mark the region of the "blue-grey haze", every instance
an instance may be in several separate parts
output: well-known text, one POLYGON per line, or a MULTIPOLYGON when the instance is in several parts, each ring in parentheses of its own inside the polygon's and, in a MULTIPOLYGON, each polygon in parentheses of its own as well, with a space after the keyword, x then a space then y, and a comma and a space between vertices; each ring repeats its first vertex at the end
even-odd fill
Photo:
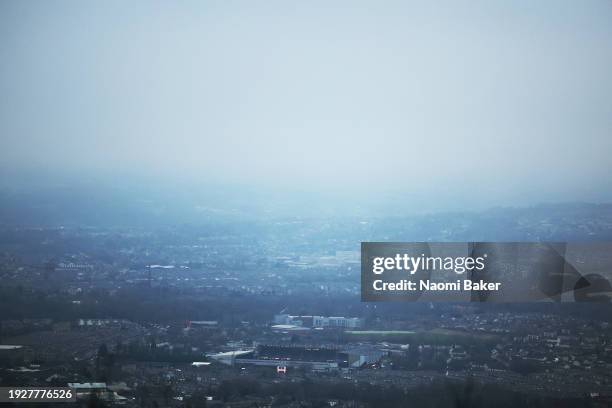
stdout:
POLYGON ((608 1, 451 1, 445 2, 363 1, 5 1, 0 2, 0 163, 5 187, 26 183, 24 174, 45 185, 93 179, 115 186, 135 184, 186 186, 190 190, 216 185, 231 185, 261 191, 303 191, 351 200, 403 198, 407 209, 450 209, 566 201, 608 201, 612 199, 612 3, 608 1))

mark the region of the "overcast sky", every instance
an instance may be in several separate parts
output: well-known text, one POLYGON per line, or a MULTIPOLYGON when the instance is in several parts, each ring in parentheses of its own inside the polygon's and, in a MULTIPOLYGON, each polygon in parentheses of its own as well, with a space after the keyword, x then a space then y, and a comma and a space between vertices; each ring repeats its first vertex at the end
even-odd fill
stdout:
POLYGON ((291 186, 314 190, 358 190, 416 192, 424 201, 476 199, 491 204, 550 201, 612 200, 612 1, 472 1, 466 2, 218 1, 214 2, 10 1, 0 1, 0 165, 17 171, 70 173, 74 175, 109 174, 200 183, 216 182, 276 188, 291 186))

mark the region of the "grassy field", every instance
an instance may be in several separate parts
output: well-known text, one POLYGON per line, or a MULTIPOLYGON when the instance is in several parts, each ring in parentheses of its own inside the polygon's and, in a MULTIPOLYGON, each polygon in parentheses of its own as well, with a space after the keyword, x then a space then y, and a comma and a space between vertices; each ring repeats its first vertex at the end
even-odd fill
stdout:
POLYGON ((407 335, 417 333, 414 331, 383 331, 371 330, 367 330, 365 331, 346 331, 346 333, 353 335, 367 335, 382 336, 407 335))
POLYGON ((429 344, 493 344, 499 340, 499 336, 491 334, 470 332, 458 330, 442 329, 431 329, 433 330, 415 331, 406 331, 398 330, 382 331, 374 330, 352 331, 346 331, 347 340, 352 341, 371 341, 375 342, 384 341, 404 343, 429 344))

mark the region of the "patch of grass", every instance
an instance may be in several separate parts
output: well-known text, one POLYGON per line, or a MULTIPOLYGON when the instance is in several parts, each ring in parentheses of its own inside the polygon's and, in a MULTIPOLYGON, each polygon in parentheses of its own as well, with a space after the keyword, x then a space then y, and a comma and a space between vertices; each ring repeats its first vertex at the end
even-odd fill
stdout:
POLYGON ((479 333, 447 329, 433 329, 424 331, 380 330, 346 331, 349 340, 360 341, 371 341, 376 342, 385 341, 406 343, 448 345, 455 344, 494 344, 499 340, 499 336, 486 333, 479 333))

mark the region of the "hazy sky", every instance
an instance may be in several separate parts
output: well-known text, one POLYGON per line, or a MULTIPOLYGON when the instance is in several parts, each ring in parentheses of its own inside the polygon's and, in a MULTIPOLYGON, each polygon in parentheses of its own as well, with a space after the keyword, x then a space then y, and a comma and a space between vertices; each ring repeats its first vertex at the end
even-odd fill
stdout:
POLYGON ((328 190, 372 190, 412 192, 431 201, 468 198, 492 204, 547 201, 612 200, 612 1, 454 1, 444 2, 240 1, 149 2, 127 1, 5 1, 0 2, 0 164, 6 169, 83 174, 119 174, 195 182, 218 182, 328 190))

